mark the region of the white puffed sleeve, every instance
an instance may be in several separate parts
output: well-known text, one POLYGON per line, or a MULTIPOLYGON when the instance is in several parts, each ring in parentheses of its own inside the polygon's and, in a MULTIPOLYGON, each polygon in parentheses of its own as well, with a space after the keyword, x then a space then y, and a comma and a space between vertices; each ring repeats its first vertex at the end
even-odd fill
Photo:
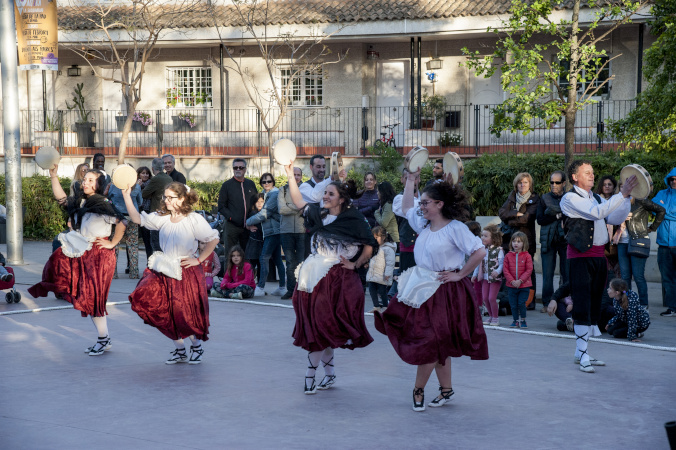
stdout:
POLYGON ((152 213, 140 212, 141 220, 141 226, 149 230, 156 231, 160 229, 163 225, 165 223, 171 219, 169 214, 161 216, 154 212, 152 213))
POLYGON ((439 230, 446 235, 448 239, 455 243, 459 250, 463 252, 466 255, 470 255, 480 249, 484 248, 480 238, 474 235, 464 223, 456 220, 451 222, 452 226, 439 230))
POLYGON ((406 214, 406 218, 409 224, 414 231, 419 234, 426 226, 428 221, 423 216, 418 215, 418 211, 420 211, 419 205, 416 205, 408 210, 406 214))
POLYGON ((200 215, 196 213, 190 213, 187 218, 190 222, 193 229, 194 236, 197 241, 202 242, 210 242, 219 239, 218 230, 212 229, 208 222, 200 215))

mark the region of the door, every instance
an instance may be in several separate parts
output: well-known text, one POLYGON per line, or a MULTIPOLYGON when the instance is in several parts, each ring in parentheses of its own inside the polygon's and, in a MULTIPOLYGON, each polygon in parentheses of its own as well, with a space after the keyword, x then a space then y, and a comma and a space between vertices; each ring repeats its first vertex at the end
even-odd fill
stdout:
POLYGON ((492 108, 503 101, 505 97, 500 82, 500 73, 498 70, 491 78, 477 77, 472 69, 470 73, 470 90, 469 94, 470 102, 472 106, 469 112, 471 116, 470 122, 472 125, 469 130, 472 136, 469 140, 464 140, 464 142, 471 142, 474 144, 478 137, 478 145, 490 145, 491 137, 489 127, 492 123, 492 108))
POLYGON ((407 104, 409 93, 408 77, 409 65, 407 61, 378 61, 376 69, 377 84, 376 90, 375 129, 372 135, 372 142, 379 138, 382 132, 386 132, 388 138, 390 133, 389 129, 381 128, 385 125, 400 123, 394 130, 394 136, 397 148, 403 147, 405 131, 407 104))

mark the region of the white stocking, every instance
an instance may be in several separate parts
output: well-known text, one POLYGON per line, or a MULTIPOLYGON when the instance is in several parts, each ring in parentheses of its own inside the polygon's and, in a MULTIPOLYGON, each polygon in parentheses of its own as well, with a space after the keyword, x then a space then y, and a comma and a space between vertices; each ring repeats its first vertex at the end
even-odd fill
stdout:
POLYGON ((108 333, 107 320, 105 316, 99 317, 90 316, 96 328, 98 333, 98 337, 99 337, 103 338, 108 336, 108 333))
POLYGON ((324 368, 325 374, 330 376, 335 375, 335 370, 333 361, 334 357, 334 348, 329 347, 324 349, 321 355, 321 361, 324 368))
POLYGON ((314 378, 315 376, 316 370, 319 364, 323 352, 308 352, 308 367, 306 371, 306 377, 314 378))
POLYGON ((586 325, 580 325, 574 324, 574 332, 576 336, 576 347, 575 358, 579 357, 581 365, 585 365, 589 364, 589 355, 587 354, 587 350, 588 344, 590 327, 586 325))
POLYGON ((193 347, 197 347, 201 345, 201 340, 197 339, 194 334, 188 337, 191 341, 193 347))
POLYGON ((181 350, 185 350, 185 345, 183 339, 178 339, 180 340, 173 340, 174 343, 177 349, 181 350))

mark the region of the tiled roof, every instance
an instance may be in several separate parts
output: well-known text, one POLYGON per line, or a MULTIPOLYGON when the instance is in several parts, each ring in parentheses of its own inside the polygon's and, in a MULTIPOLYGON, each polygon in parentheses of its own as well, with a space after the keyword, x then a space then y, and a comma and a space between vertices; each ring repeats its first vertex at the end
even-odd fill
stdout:
MULTIPOLYGON (((449 18, 454 17, 495 15, 507 13, 511 2, 507 0, 334 0, 272 0, 267 15, 267 23, 272 25, 285 24, 334 23, 350 23, 359 22, 449 18)), ((94 7, 59 7, 59 26, 64 29, 83 30, 92 28, 91 22, 81 19, 83 13, 94 15, 94 7)), ((215 7, 215 17, 219 26, 230 27, 242 26, 243 22, 236 12, 233 5, 215 7)), ((213 27, 211 14, 203 12, 182 14, 178 25, 186 28, 213 27)), ((124 16, 131 13, 131 6, 116 7, 111 13, 118 16, 124 16)), ((261 10, 255 17, 258 24, 263 23, 263 15, 261 10)))

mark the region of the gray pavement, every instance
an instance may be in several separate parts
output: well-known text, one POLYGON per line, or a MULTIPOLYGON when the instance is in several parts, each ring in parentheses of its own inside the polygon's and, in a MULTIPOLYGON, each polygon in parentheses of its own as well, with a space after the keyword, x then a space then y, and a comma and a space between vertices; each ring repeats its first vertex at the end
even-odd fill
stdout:
MULTIPOLYGON (((582 374, 572 362, 574 342, 570 333, 556 332, 556 320, 536 311, 528 312, 529 331, 488 328, 490 360, 453 359, 455 399, 450 405, 420 413, 410 411, 415 368, 400 361, 385 338, 373 329, 371 316, 366 319, 375 342, 364 350, 336 350, 337 383, 334 388, 306 397, 302 392, 306 352, 291 345, 294 315, 289 302, 270 295, 253 299, 260 304, 212 301, 210 339, 206 344, 203 365, 164 365, 173 344, 154 329, 144 324, 126 303, 109 307, 109 326, 114 347, 100 357, 89 357, 82 352, 96 340, 93 324, 71 309, 0 315, 0 375, 0 449, 114 449, 135 447, 144 449, 279 448, 428 448, 441 445, 451 448, 669 448, 662 424, 676 418, 676 391, 672 385, 676 366, 676 318, 662 318, 660 285, 651 285, 651 326, 640 346, 604 337, 590 344, 590 354, 609 363, 594 374, 582 374)), ((41 269, 51 250, 48 242, 25 242, 25 265, 16 267, 17 287, 23 297, 21 304, 0 304, 0 313, 69 305, 55 298, 32 299, 25 289, 40 279, 41 269)), ((125 276, 122 262, 120 279, 114 280, 109 302, 125 301, 137 282, 125 276)), ((427 401, 437 394, 434 374, 426 389, 427 401)))

